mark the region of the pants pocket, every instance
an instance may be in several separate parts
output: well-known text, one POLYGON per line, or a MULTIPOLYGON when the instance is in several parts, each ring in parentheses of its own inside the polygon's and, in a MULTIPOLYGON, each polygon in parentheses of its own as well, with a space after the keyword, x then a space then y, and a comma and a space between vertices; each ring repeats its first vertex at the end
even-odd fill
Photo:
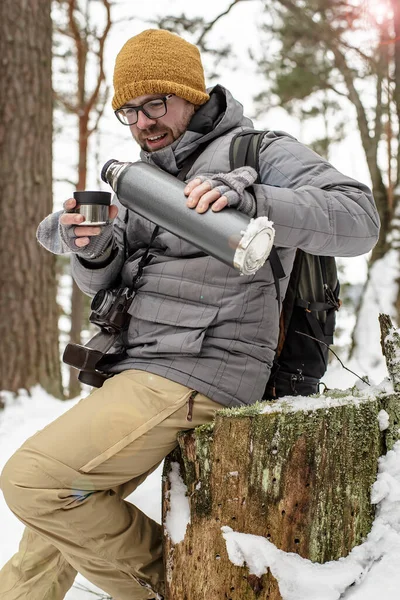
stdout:
POLYGON ((109 409, 96 416, 90 426, 92 439, 91 447, 97 447, 98 452, 77 469, 82 473, 88 473, 123 450, 127 446, 158 425, 187 403, 194 391, 190 388, 149 373, 138 371, 126 371, 107 381, 100 389, 107 394, 107 384, 113 384, 114 390, 110 397, 109 409), (113 430, 110 435, 109 429, 112 418, 113 397, 123 394, 126 414, 119 417, 119 425, 115 422, 112 426, 113 430), (118 385, 118 391, 114 388, 118 385))

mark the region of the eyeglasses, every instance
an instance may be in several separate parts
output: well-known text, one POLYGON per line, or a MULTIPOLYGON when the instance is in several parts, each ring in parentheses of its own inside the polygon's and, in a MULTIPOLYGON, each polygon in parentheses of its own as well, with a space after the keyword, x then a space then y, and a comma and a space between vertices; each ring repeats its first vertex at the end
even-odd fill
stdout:
POLYGON ((157 119, 163 116, 167 113, 167 100, 174 96, 174 94, 169 94, 163 97, 150 100, 139 106, 125 106, 114 111, 117 118, 124 125, 133 125, 137 123, 139 111, 142 111, 147 118, 152 119, 157 119))

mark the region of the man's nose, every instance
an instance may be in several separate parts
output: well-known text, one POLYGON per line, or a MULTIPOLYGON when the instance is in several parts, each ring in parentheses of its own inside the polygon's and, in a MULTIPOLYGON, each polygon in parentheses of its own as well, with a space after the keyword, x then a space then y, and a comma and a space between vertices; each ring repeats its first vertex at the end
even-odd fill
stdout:
POLYGON ((146 129, 153 125, 154 124, 156 120, 155 119, 151 119, 146 116, 142 110, 141 110, 139 111, 138 112, 138 119, 136 125, 139 129, 146 129))

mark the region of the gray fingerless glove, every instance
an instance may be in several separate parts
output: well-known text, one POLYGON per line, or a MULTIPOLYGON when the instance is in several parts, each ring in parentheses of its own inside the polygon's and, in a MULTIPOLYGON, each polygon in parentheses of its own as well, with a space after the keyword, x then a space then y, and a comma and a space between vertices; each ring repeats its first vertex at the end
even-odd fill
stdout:
POLYGON ((59 222, 59 217, 66 212, 62 210, 49 215, 39 224, 36 235, 40 244, 49 251, 55 254, 63 254, 72 252, 85 259, 89 260, 97 258, 104 254, 112 246, 113 238, 113 227, 111 222, 104 225, 101 233, 97 236, 90 237, 90 241, 88 245, 82 248, 76 246, 75 241, 76 237, 74 233, 75 225, 61 225, 59 222))
POLYGON ((255 216, 256 210, 256 206, 255 199, 252 194, 245 192, 246 188, 252 185, 257 179, 257 172, 252 167, 244 166, 236 169, 228 173, 220 173, 209 176, 195 176, 202 181, 209 183, 212 189, 216 189, 228 199, 228 206, 235 208, 251 217, 255 216))
POLYGON ((77 238, 75 235, 75 229, 76 225, 66 225, 58 224, 58 229, 60 237, 63 243, 70 251, 87 260, 97 258, 104 254, 106 249, 110 248, 113 238, 113 227, 111 222, 101 226, 102 232, 98 235, 89 237, 89 243, 87 246, 81 247, 76 246, 75 241, 77 238))

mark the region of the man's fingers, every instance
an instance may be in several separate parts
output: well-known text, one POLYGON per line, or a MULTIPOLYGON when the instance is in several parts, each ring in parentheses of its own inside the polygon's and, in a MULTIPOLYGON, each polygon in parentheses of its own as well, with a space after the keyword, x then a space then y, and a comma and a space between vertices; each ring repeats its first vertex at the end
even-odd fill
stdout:
POLYGON ((75 245, 78 247, 83 247, 88 245, 90 241, 91 240, 87 237, 83 237, 81 238, 77 238, 75 241, 75 245))
POLYGON ((187 206, 194 207, 198 203, 201 197, 207 192, 211 191, 211 184, 208 182, 198 183, 198 184, 191 188, 188 199, 187 206))
MULTIPOLYGON (((82 225, 74 228, 74 235, 79 237, 99 235, 102 231, 101 227, 97 226, 82 225)), ((60 224, 65 225, 76 225, 85 221, 85 219, 83 215, 72 213, 66 213, 61 215, 59 219, 60 224)))
POLYGON ((201 180, 199 178, 195 178, 187 184, 184 190, 184 194, 187 195, 189 195, 195 187, 201 184, 201 180))
POLYGON ((187 206, 191 208, 195 208, 196 212, 201 213, 206 212, 211 204, 220 198, 220 192, 216 189, 210 191, 210 185, 208 182, 204 182, 194 188, 190 194, 187 202, 187 206))
POLYGON ((213 203, 220 198, 220 192, 217 190, 211 190, 201 196, 199 200, 195 209, 197 213, 202 213, 206 212, 212 203, 213 203))
POLYGON ((208 201, 211 197, 215 201, 221 194, 217 191, 210 189, 210 184, 206 182, 196 186, 190 194, 187 201, 187 207, 193 208, 197 206, 202 202, 208 201), (212 196, 208 195, 211 194, 212 196))
POLYGON ((211 209, 213 210, 211 211, 217 212, 228 206, 228 200, 226 196, 221 196, 218 200, 213 203, 211 209))
POLYGON ((65 211, 69 211, 74 209, 76 206, 76 201, 74 198, 70 198, 64 202, 63 207, 65 211))
POLYGON ((101 227, 97 226, 82 226, 74 228, 74 232, 75 236, 79 237, 92 236, 96 236, 100 234, 102 230, 101 227))
POLYGON ((111 220, 115 218, 117 216, 118 212, 118 207, 115 205, 111 205, 109 208, 109 219, 111 220))
POLYGON ((84 222, 85 219, 84 216, 76 213, 65 213, 60 216, 59 221, 62 225, 72 225, 84 222))

